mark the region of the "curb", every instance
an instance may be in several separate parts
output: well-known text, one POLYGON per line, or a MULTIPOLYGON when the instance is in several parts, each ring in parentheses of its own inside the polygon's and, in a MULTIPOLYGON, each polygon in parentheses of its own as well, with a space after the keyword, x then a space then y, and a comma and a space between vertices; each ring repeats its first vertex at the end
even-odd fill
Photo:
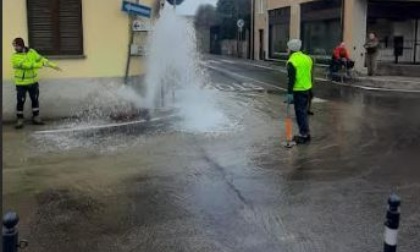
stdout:
MULTIPOLYGON (((398 83, 399 88, 390 88, 383 85, 383 81, 379 80, 366 79, 362 79, 356 78, 354 82, 350 83, 344 83, 333 81, 328 80, 324 78, 319 78, 315 78, 316 81, 343 86, 356 88, 368 91, 390 92, 403 93, 420 93, 420 82, 411 81, 407 80, 395 81, 390 81, 393 83, 398 83), (417 89, 412 89, 400 87, 402 83, 406 83, 409 85, 418 84, 419 88, 417 89), (370 83, 371 82, 374 85, 363 85, 360 83, 364 81, 370 83)), ((286 70, 278 66, 271 65, 272 70, 281 72, 286 74, 286 70)), ((320 66, 323 67, 323 65, 320 66)))
POLYGON ((333 84, 335 85, 348 87, 360 89, 368 91, 390 92, 401 93, 416 93, 420 94, 420 89, 413 89, 393 88, 389 88, 373 86, 367 86, 358 84, 358 82, 350 83, 344 83, 333 81, 328 80, 323 78, 316 78, 316 81, 326 84, 333 84))

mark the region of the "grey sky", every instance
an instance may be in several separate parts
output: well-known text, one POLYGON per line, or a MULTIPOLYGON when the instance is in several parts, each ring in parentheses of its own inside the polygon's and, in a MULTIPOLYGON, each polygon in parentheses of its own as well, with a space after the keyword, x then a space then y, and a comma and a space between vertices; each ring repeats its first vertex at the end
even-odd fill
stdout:
POLYGON ((218 0, 184 0, 184 3, 179 6, 177 10, 178 13, 182 15, 194 15, 198 7, 202 4, 211 4, 216 5, 217 1, 218 0))

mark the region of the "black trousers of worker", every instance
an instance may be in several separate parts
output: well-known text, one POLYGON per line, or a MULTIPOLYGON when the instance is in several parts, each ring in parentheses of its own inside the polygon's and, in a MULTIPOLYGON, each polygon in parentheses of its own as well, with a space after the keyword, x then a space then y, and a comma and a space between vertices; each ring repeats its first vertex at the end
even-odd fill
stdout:
POLYGON ((33 115, 34 117, 39 115, 39 84, 37 81, 36 83, 29 85, 16 86, 17 96, 17 117, 19 118, 23 118, 24 116, 24 106, 26 99, 26 94, 28 91, 31 100, 32 102, 32 109, 33 115))

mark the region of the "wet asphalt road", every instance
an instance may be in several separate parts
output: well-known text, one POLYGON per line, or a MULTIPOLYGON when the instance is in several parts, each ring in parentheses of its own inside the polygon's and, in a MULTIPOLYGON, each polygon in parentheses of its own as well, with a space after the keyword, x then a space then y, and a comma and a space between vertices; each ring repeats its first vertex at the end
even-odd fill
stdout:
MULTIPOLYGON (((203 63, 209 70, 211 81, 205 88, 214 91, 213 98, 224 117, 223 124, 215 129, 184 130, 182 119, 159 114, 153 122, 99 130, 75 132, 39 133, 40 128, 28 127, 22 132, 16 132, 6 125, 3 133, 4 145, 4 174, 3 207, 16 209, 21 215, 20 234, 31 242, 29 251, 136 251, 160 252, 185 251, 269 252, 274 251, 318 252, 382 251, 382 236, 387 195, 395 190, 403 199, 398 252, 420 252, 420 95, 395 93, 369 92, 319 83, 315 88, 316 98, 313 108, 316 115, 310 119, 313 140, 310 145, 287 149, 283 148, 285 107, 282 88, 286 86, 284 74, 265 68, 219 58, 212 58, 203 63), (276 90, 274 95, 264 90, 276 90)), ((52 123, 41 130, 55 130, 58 126, 52 123)), ((214 118, 210 113, 204 118, 214 118)))

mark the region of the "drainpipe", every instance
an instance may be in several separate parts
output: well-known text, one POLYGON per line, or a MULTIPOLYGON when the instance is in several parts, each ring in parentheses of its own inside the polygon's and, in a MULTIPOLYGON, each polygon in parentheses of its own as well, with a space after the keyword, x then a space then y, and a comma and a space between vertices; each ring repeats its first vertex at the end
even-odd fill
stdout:
MULTIPOLYGON (((132 28, 132 24, 135 19, 135 16, 129 12, 129 41, 127 58, 125 71, 124 84, 128 84, 129 77, 129 73, 131 60, 131 45, 133 44, 134 40, 134 32, 132 28)), ((139 0, 136 0, 136 3, 139 4, 139 0)))
POLYGON ((414 64, 418 63, 416 62, 417 56, 417 46, 420 45, 420 43, 418 41, 418 37, 419 23, 419 19, 416 19, 415 25, 415 29, 414 46, 414 62, 413 60, 414 64))
MULTIPOLYGON (((240 34, 238 29, 236 26, 237 38, 236 45, 236 49, 237 57, 240 58, 239 50, 239 46, 240 34)), ((235 5, 236 3, 236 21, 239 20, 239 0, 236 0, 235 5)))
POLYGON ((250 44, 250 59, 253 60, 254 60, 254 53, 255 33, 255 0, 251 0, 251 13, 252 11, 251 18, 251 35, 250 33, 251 40, 249 44, 250 44))
POLYGON ((342 5, 341 10, 341 41, 344 41, 344 34, 345 30, 344 32, 345 27, 344 27, 345 11, 345 0, 342 0, 341 7, 342 5))

